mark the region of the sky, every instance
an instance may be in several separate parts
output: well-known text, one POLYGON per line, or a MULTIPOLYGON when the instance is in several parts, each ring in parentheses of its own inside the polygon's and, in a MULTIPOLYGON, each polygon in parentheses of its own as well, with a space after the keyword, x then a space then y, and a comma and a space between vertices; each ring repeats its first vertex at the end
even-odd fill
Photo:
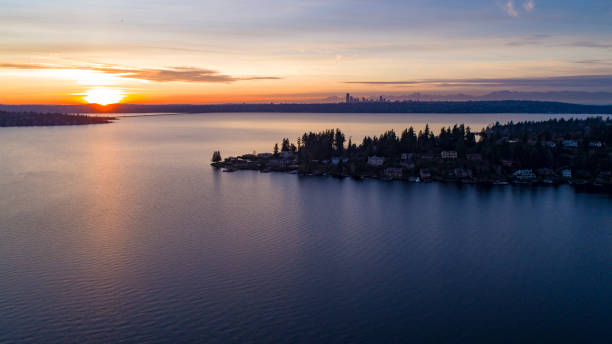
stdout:
POLYGON ((494 91, 537 92, 567 91, 578 92, 612 92, 612 1, 523 0, 405 1, 318 0, 300 1, 285 0, 185 1, 1 0, 0 9, 0 104, 77 104, 104 98, 123 102, 155 104, 169 103, 285 102, 339 101, 347 91, 358 96, 399 95, 417 92, 439 94, 483 94, 494 91))

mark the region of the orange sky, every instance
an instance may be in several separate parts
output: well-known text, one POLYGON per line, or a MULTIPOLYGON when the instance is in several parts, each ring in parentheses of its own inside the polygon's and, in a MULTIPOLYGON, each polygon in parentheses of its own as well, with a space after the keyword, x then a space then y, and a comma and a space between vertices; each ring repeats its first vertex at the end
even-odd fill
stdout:
POLYGON ((79 104, 94 99, 90 93, 126 95, 121 102, 154 104, 167 103, 283 102, 341 101, 347 91, 358 96, 403 95, 419 92, 442 94, 464 93, 481 94, 497 90, 528 91, 609 91, 612 86, 611 19, 612 7, 595 1, 587 3, 531 1, 468 1, 456 4, 416 0, 409 3, 386 0, 375 3, 355 3, 344 0, 303 2, 273 0, 230 2, 180 0, 171 4, 112 0, 83 4, 74 0, 40 1, 7 1, 0 3, 0 21, 4 22, 0 35, 0 104, 79 104))

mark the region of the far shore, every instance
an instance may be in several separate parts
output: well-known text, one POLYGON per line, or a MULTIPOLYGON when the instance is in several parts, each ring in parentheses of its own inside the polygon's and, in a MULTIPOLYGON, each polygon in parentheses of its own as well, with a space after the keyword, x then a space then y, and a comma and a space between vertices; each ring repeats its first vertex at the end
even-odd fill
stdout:
POLYGON ((53 113, 25 112, 10 112, 0 111, 0 127, 14 127, 37 126, 56 126, 79 125, 102 124, 111 123, 118 118, 109 116, 95 116, 53 113))
POLYGON ((490 113, 527 114, 531 113, 552 114, 566 113, 571 114, 612 114, 612 105, 589 105, 548 101, 506 100, 496 100, 492 101, 372 101, 349 103, 256 103, 210 104, 199 105, 195 104, 113 104, 104 106, 98 105, 0 105, 0 111, 22 111, 73 113, 99 113, 103 114, 114 113, 239 113, 244 112, 249 113, 357 113, 366 114, 389 113, 428 113, 471 114, 490 113))

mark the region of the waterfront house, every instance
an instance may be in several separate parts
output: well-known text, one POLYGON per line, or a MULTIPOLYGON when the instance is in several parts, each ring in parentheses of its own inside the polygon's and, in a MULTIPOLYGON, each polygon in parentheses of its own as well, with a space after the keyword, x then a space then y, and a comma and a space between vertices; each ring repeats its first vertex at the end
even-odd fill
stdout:
POLYGON ((553 141, 544 141, 543 140, 542 145, 550 148, 554 148, 556 147, 556 143, 553 141))
POLYGON ((591 148, 600 148, 602 147, 602 143, 599 141, 590 141, 588 145, 590 149, 591 148))
POLYGON ((441 154, 441 158, 446 159, 457 159, 458 155, 456 151, 442 151, 441 154))
POLYGON ((564 178, 572 178, 572 174, 570 169, 564 169, 562 170, 561 171, 561 176, 564 178))
POLYGON ((535 175, 531 169, 522 169, 514 172, 513 175, 516 179, 521 180, 530 180, 535 179, 536 176, 535 175))
POLYGON ((577 141, 573 140, 563 140, 562 142, 562 146, 567 149, 575 149, 579 146, 578 145, 577 141))
POLYGON ((403 160, 400 162, 400 166, 409 170, 413 169, 415 168, 415 164, 414 161, 410 160, 403 160))
POLYGON ((369 156, 368 159, 367 164, 372 166, 379 167, 383 165, 385 158, 383 157, 373 156, 369 156))
POLYGON ((405 160, 412 159, 414 155, 413 153, 402 153, 401 156, 401 160, 405 160))
POLYGON ((249 163, 247 160, 241 159, 235 159, 233 162, 233 166, 237 168, 247 168, 249 167, 249 163))
POLYGON ((431 181, 431 174, 429 170, 427 169, 420 169, 419 174, 421 180, 426 181, 431 181))
POLYGON ((341 159, 342 158, 336 157, 332 157, 331 159, 331 163, 334 165, 338 165, 340 163, 341 159))
POLYGON ((403 174, 403 169, 401 168, 393 167, 389 167, 385 169, 384 172, 385 177, 396 179, 398 179, 402 178, 403 174))

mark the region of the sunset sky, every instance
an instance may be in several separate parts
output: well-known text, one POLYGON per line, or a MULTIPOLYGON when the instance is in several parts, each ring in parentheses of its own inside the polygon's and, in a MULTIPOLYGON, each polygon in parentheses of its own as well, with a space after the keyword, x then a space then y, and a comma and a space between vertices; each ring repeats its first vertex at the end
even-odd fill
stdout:
POLYGON ((2 0, 0 9, 0 104, 72 104, 107 99, 136 103, 212 103, 252 101, 330 101, 348 92, 360 95, 398 95, 416 92, 481 94, 495 90, 532 91, 612 91, 612 1, 521 0, 459 1, 422 0, 410 1, 281 0, 201 1, 136 1, 2 0))

